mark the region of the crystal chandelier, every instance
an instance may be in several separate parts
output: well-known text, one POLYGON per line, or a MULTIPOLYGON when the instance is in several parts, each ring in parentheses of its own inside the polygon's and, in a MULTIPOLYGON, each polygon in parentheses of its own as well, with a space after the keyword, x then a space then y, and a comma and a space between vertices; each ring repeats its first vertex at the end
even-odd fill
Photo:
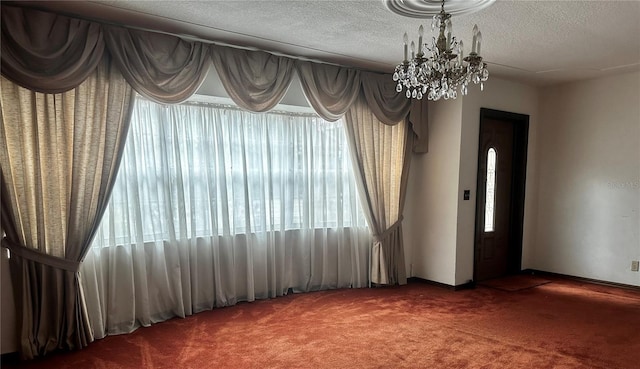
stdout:
POLYGON ((458 86, 462 95, 467 95, 469 83, 480 84, 481 90, 483 89, 483 82, 487 80, 489 75, 486 63, 482 62, 480 51, 482 35, 477 26, 473 26, 472 52, 464 58, 463 51, 463 42, 456 39, 452 34, 451 15, 445 12, 443 0, 440 12, 433 16, 431 27, 432 33, 438 28, 438 37, 432 37, 431 45, 423 44, 423 37, 424 29, 422 24, 419 28, 418 50, 416 55, 414 41, 410 43, 411 59, 408 59, 408 37, 406 32, 404 36, 404 62, 396 66, 392 79, 398 83, 396 89, 399 93, 404 90, 407 98, 422 99, 425 95, 429 100, 450 99, 456 99, 458 86))

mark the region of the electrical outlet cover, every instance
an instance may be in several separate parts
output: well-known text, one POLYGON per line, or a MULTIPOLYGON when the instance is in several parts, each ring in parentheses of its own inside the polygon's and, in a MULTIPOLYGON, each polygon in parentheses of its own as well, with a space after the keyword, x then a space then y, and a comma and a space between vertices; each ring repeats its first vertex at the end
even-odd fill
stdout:
POLYGON ((640 268, 640 261, 632 261, 631 267, 631 271, 633 271, 638 272, 640 268))

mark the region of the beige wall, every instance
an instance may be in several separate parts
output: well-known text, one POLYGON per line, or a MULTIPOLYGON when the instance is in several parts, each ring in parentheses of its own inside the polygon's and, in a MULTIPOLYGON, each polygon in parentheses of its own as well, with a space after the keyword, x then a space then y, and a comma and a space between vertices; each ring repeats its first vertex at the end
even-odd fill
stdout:
POLYGON ((460 150, 462 99, 429 103, 429 154, 413 154, 408 181, 406 202, 404 210, 403 233, 408 275, 451 285, 455 284, 456 230, 458 181, 460 160, 460 150))
POLYGON ((531 266, 537 269, 583 277, 634 285, 640 285, 640 273, 630 271, 631 260, 640 260, 640 71, 542 89, 541 94, 539 193, 536 248, 531 256, 531 266))
POLYGON ((530 255, 535 243, 535 221, 537 217, 536 180, 537 154, 538 104, 538 92, 535 88, 525 85, 491 77, 484 87, 484 91, 480 91, 476 84, 471 90, 470 94, 464 97, 462 109, 462 128, 461 133, 459 189, 457 199, 458 214, 457 219, 456 263, 455 284, 459 285, 473 279, 474 245, 477 175, 480 108, 487 108, 521 114, 529 115, 529 122, 526 182, 522 269, 530 266, 530 255), (463 201, 463 193, 465 189, 471 190, 471 196, 469 201, 463 201))
MULTIPOLYGON (((453 101, 430 102, 429 127, 430 139, 429 154, 413 155, 410 171, 403 223, 406 261, 409 275, 452 285, 459 285, 473 279, 473 262, 477 164, 480 108, 483 107, 530 115, 529 143, 526 198, 525 203, 525 237, 523 253, 528 260, 533 241, 536 215, 535 187, 536 139, 538 96, 536 89, 525 85, 492 78, 481 93, 477 85, 470 89, 470 94, 453 101), (472 190, 470 200, 463 200, 464 189, 472 190)), ((527 260, 522 267, 529 265, 527 260)))
POLYGON ((454 102, 438 102, 430 104, 430 152, 425 155, 414 155, 410 173, 404 227, 407 269, 410 275, 452 285, 462 284, 473 278, 473 260, 479 114, 482 107, 530 115, 526 184, 522 267, 633 285, 640 285, 640 273, 630 271, 631 260, 640 260, 640 72, 634 72, 541 89, 494 78, 490 79, 482 93, 475 87, 469 95, 454 102), (470 201, 464 201, 462 197, 464 189, 472 190, 470 201))

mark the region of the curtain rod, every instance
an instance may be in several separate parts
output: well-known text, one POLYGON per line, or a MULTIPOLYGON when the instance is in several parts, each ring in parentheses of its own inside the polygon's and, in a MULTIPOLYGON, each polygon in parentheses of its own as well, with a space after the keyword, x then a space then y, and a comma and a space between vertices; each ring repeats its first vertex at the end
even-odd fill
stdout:
MULTIPOLYGON (((106 20, 84 15, 75 14, 71 12, 60 10, 52 10, 38 2, 33 3, 25 1, 2 1, 2 6, 10 6, 26 8, 57 14, 72 18, 113 26, 121 27, 134 30, 163 34, 177 37, 187 41, 195 41, 220 46, 251 51, 262 51, 276 56, 280 56, 296 60, 304 61, 340 67, 381 74, 389 74, 381 71, 345 65, 324 60, 299 56, 271 50, 265 50, 257 47, 240 45, 208 39, 193 35, 187 34, 180 34, 144 27, 134 26, 113 21, 106 20)), ((160 17, 155 15, 143 13, 152 17, 160 17)), ((167 18, 174 22, 184 22, 177 20, 167 18)), ((115 7, 118 9, 130 12, 132 11, 115 7)), ((105 6, 111 5, 99 4, 105 6)), ((269 40, 273 42, 279 41, 269 40)), ((204 27, 208 26, 197 25, 204 27)))

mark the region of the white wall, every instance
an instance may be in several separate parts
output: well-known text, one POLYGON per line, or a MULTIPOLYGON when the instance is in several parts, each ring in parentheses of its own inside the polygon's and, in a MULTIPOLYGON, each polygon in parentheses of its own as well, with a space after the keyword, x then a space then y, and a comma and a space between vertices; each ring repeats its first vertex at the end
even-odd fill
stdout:
POLYGON ((522 265, 523 269, 530 267, 531 250, 535 247, 535 223, 537 216, 536 180, 537 156, 536 150, 538 119, 538 92, 534 87, 490 77, 482 92, 476 84, 463 99, 462 110, 462 121, 459 175, 459 190, 457 196, 457 227, 455 281, 456 286, 473 279, 475 217, 480 113, 480 108, 487 108, 522 114, 529 115, 529 139, 527 159, 523 245, 523 256, 522 265), (469 201, 463 201, 463 193, 465 189, 471 190, 471 196, 469 201))
POLYGON ((547 88, 541 91, 539 194, 536 246, 531 257, 531 266, 537 269, 571 275, 640 286, 640 273, 630 271, 631 260, 640 260, 640 71, 593 80, 547 88))
POLYGON ((522 267, 632 285, 640 285, 640 272, 630 271, 631 260, 640 260, 640 72, 635 72, 540 89, 491 77, 482 93, 475 86, 469 95, 456 101, 430 103, 430 152, 425 155, 414 155, 410 172, 404 226, 405 250, 408 275, 452 285, 464 284, 473 277, 473 261, 479 116, 482 107, 530 115, 526 184, 522 267), (463 201, 464 189, 471 190, 471 200, 463 201))
POLYGON ((451 285, 455 283, 457 196, 460 159, 460 150, 462 99, 429 103, 429 152, 425 154, 413 154, 408 181, 406 202, 404 210, 403 233, 408 275, 451 285))
POLYGON ((536 175, 536 133, 538 109, 538 94, 534 87, 492 78, 481 93, 477 85, 470 89, 470 94, 453 101, 443 101, 431 102, 429 106, 429 153, 413 155, 411 164, 404 215, 405 219, 403 225, 407 268, 409 275, 451 285, 459 285, 473 279, 475 212, 480 108, 483 107, 530 115, 527 180, 525 198, 525 217, 523 249, 523 269, 528 266, 532 246, 534 242, 536 211, 535 181, 536 175), (472 190, 470 200, 463 200, 464 189, 472 190))
POLYGON ((1 297, 0 314, 0 329, 1 333, 0 340, 0 353, 3 354, 17 351, 16 322, 15 309, 12 285, 11 284, 9 266, 7 255, 7 250, 4 248, 0 248, 0 293, 1 297))

